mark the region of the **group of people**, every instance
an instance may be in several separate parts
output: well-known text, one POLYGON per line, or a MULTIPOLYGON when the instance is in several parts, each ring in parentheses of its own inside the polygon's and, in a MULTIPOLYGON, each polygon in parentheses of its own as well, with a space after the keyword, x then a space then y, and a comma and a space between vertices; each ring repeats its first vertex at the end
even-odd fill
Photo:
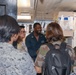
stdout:
MULTIPOLYGON (((26 32, 24 26, 19 26, 16 20, 10 16, 6 15, 2 15, 4 16, 0 16, 0 75, 37 75, 38 72, 38 75, 41 75, 42 71, 42 66, 44 62, 46 54, 50 49, 49 48, 46 44, 47 43, 52 43, 53 45, 58 44, 60 45, 64 40, 64 37, 63 32, 59 24, 55 22, 50 23, 47 25, 46 34, 46 35, 41 34, 41 30, 42 30, 40 23, 34 23, 33 28, 35 30, 26 37, 25 36, 26 32)), ((67 44, 66 48, 68 49, 68 52, 72 60, 73 61, 74 61, 74 57, 75 57, 74 51, 71 46, 67 44)))

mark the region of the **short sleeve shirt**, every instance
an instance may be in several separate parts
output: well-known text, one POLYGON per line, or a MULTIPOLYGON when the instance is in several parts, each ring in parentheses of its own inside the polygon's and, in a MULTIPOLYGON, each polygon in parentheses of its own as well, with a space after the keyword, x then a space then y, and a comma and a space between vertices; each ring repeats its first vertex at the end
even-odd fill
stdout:
POLYGON ((39 49, 42 44, 46 43, 46 39, 44 35, 42 34, 39 35, 39 39, 37 41, 34 35, 34 32, 33 32, 27 36, 25 41, 26 43, 27 48, 30 55, 35 61, 36 58, 38 49, 39 49))

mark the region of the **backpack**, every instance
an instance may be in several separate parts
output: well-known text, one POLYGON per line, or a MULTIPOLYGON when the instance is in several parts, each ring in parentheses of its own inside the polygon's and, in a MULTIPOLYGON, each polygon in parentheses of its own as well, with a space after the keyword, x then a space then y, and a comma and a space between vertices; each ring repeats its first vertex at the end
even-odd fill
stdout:
POLYGON ((58 44, 52 45, 54 44, 47 43, 49 44, 46 44, 50 49, 47 53, 45 57, 44 63, 42 67, 42 75, 70 75, 71 69, 71 60, 70 55, 69 55, 67 50, 66 49, 66 43, 62 42, 64 43, 61 43, 60 47, 58 44), (59 46, 58 50, 56 47, 56 46, 59 46))

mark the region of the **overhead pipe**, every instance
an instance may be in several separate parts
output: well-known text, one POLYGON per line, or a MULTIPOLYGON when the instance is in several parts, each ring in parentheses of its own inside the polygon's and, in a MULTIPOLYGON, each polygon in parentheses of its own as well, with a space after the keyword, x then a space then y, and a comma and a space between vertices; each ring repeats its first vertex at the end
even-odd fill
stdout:
POLYGON ((34 19, 35 19, 37 14, 37 10, 38 0, 34 0, 34 11, 35 9, 34 19))

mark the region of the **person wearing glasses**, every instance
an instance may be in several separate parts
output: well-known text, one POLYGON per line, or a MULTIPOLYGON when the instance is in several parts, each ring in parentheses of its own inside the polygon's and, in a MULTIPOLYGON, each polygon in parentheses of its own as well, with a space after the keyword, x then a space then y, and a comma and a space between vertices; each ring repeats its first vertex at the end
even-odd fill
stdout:
POLYGON ((25 26, 21 25, 20 27, 19 25, 20 29, 19 33, 18 36, 19 34, 17 41, 16 41, 13 43, 14 47, 18 49, 22 52, 23 51, 27 51, 27 48, 25 44, 25 37, 26 35, 25 26))

